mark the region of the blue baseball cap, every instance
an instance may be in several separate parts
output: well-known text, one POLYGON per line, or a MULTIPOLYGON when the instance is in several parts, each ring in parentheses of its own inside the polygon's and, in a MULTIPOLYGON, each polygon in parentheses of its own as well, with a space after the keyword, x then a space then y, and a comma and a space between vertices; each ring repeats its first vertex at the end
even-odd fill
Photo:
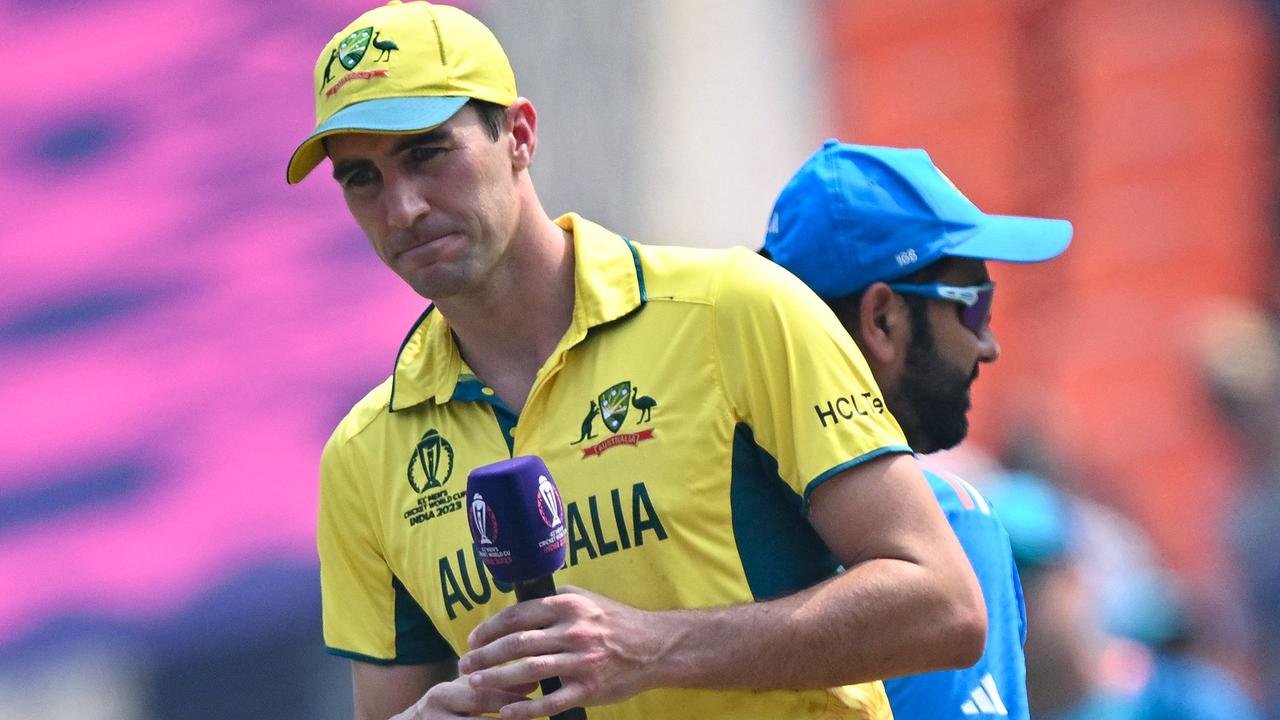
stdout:
POLYGON ((976 208, 934 164, 925 150, 847 144, 831 138, 801 166, 779 195, 770 218, 764 249, 774 261, 791 271, 822 297, 836 297, 860 291, 874 282, 895 280, 948 256, 1015 262, 1040 262, 1059 255, 1071 241, 1072 225, 1067 220, 988 214, 976 208))

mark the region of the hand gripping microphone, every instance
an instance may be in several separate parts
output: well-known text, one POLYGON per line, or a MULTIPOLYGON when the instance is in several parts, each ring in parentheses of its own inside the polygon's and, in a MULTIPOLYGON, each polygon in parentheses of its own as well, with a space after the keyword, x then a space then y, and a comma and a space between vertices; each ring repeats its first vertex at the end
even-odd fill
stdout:
MULTIPOLYGON (((564 564, 567 540, 564 506, 550 473, 538 456, 520 456, 476 468, 469 472, 466 495, 469 525, 477 553, 495 579, 513 584, 518 602, 557 594, 552 573, 564 564)), ((587 720, 583 708, 572 708, 552 716, 552 720, 587 720)), ((558 676, 540 680, 542 695, 547 695, 562 687, 558 676)))

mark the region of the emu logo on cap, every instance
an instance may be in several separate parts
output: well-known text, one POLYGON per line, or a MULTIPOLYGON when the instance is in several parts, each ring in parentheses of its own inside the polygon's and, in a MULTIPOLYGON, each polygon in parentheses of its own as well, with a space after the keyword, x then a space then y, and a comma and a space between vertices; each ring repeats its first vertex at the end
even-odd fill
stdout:
POLYGON ((373 27, 371 26, 354 31, 339 43, 337 50, 337 57, 342 66, 348 70, 352 70, 362 59, 369 46, 373 33, 373 27))

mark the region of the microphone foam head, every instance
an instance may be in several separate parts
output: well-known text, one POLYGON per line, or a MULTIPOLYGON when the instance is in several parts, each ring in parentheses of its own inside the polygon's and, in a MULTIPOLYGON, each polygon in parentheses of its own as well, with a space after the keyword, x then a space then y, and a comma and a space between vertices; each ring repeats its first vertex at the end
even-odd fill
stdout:
POLYGON ((474 544, 481 559, 495 578, 507 582, 523 582, 550 575, 564 564, 567 536, 564 507, 558 490, 544 462, 538 456, 521 456, 475 468, 469 473, 466 493, 469 524, 474 544))

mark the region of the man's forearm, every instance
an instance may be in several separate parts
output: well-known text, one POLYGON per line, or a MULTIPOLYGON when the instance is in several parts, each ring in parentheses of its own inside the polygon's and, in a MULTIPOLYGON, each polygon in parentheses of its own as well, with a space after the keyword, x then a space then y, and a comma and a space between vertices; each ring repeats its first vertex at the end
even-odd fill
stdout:
POLYGON ((652 632, 658 656, 645 667, 653 676, 642 681, 648 687, 678 686, 729 689, 798 689, 836 686, 934 670, 969 666, 980 657, 985 636, 985 615, 980 594, 952 590, 955 584, 912 562, 878 558, 859 565, 811 589, 772 601, 714 609, 664 612, 654 615, 652 632))
POLYGON ((980 590, 966 557, 912 458, 904 456, 863 463, 820 485, 811 496, 809 521, 847 571, 816 586, 777 600, 723 607, 655 612, 643 611, 592 592, 566 586, 555 596, 516 604, 479 624, 471 633, 459 667, 477 687, 498 688, 558 675, 565 682, 560 692, 503 710, 508 718, 535 718, 569 707, 609 704, 657 687, 694 687, 712 689, 815 689, 971 664, 979 658, 985 639, 986 615, 980 590))

